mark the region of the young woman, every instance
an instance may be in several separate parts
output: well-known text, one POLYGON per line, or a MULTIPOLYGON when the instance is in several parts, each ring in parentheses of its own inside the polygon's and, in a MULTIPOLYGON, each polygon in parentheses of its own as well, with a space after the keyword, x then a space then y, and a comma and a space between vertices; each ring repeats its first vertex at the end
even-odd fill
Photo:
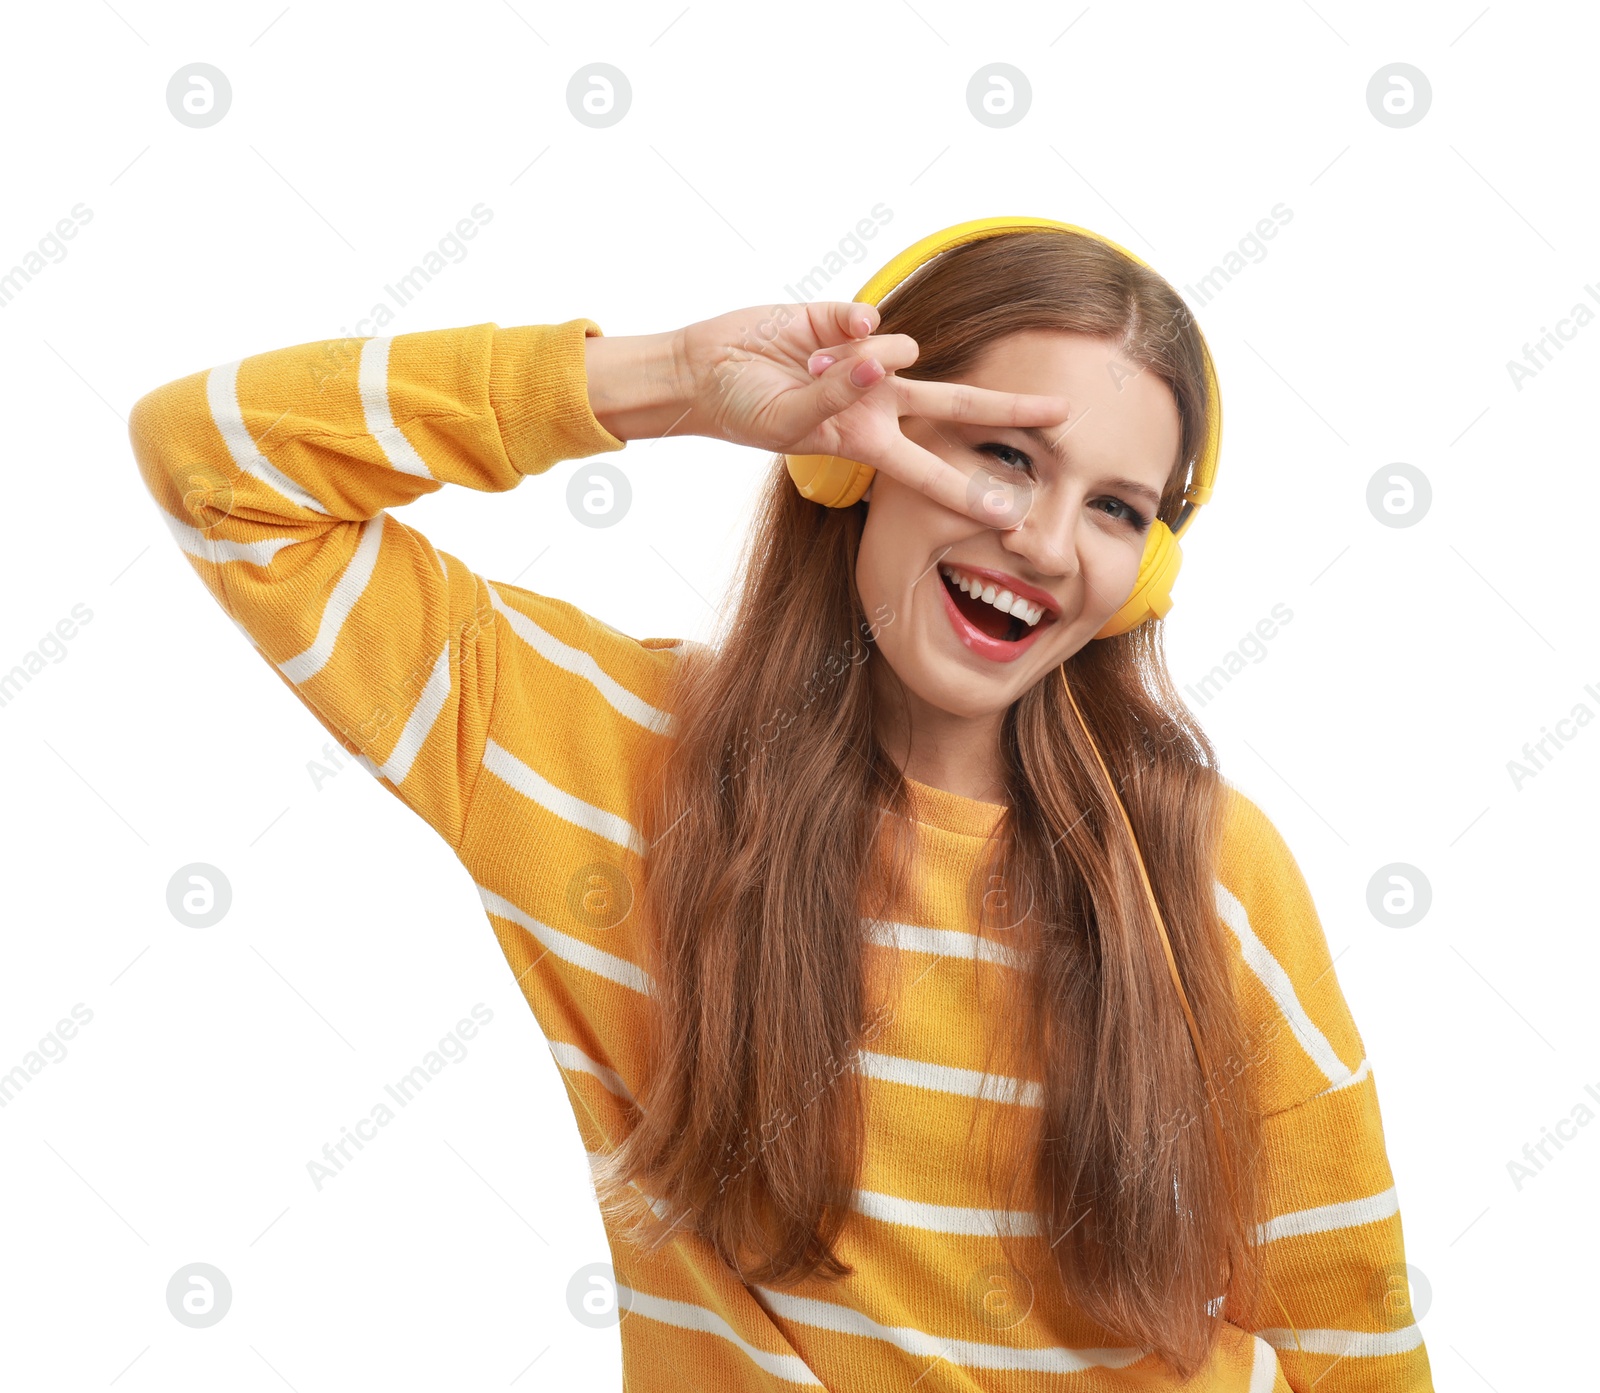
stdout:
POLYGON ((1428 1359, 1409 1307, 1400 1218, 1372 1074, 1299 867, 1267 817, 1229 784, 1166 673, 1157 620, 1116 631, 1156 520, 1176 524, 1192 467, 1221 420, 1204 345, 1181 299, 1156 273, 1099 236, 1060 225, 958 236, 881 300, 743 309, 666 333, 606 338, 590 319, 505 329, 490 325, 282 348, 174 381, 135 405, 130 434, 144 479, 202 580, 309 709, 459 855, 568 1085, 611 1239, 629 1389, 1070 1389, 1431 1390, 1428 1359), (736 603, 714 646, 623 635, 568 601, 480 577, 388 511, 446 483, 502 492, 553 466, 671 432, 859 463, 876 472, 860 500, 826 508, 804 496, 782 457, 769 469, 736 603))

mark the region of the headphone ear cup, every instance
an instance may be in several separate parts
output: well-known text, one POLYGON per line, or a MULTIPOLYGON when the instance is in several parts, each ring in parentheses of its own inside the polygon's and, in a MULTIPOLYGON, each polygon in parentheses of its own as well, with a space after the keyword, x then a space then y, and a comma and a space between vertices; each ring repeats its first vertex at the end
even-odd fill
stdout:
POLYGON ((1179 542, 1165 522, 1157 518, 1151 523, 1137 579, 1128 598, 1094 638, 1103 639, 1129 632, 1150 619, 1164 617, 1172 607, 1171 589, 1180 569, 1182 557, 1179 542))
POLYGON ((838 456, 826 455, 784 455, 787 470, 803 497, 833 509, 847 507, 858 501, 871 483, 876 471, 873 467, 838 456))

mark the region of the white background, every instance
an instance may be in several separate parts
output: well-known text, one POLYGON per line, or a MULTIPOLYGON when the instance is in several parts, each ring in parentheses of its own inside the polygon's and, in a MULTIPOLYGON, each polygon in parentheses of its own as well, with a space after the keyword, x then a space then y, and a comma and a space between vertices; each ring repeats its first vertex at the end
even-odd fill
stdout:
MULTIPOLYGON (((0 672, 83 603, 94 617, 1 712, 6 970, 0 974, 0 1072, 12 1068, 79 1002, 94 1018, 0 1113, 0 1165, 7 1201, 0 1384, 64 1389, 619 1388, 618 1338, 568 1314, 567 1280, 608 1253, 568 1099, 461 865, 427 825, 353 766, 317 788, 307 770, 328 739, 206 593, 143 489, 125 434, 131 403, 167 380, 262 350, 341 335, 481 200, 494 218, 388 331, 594 318, 608 334, 649 333, 786 294, 881 201, 894 217, 829 298, 849 299, 890 253, 951 222, 1004 213, 1056 217, 1112 236, 1181 287, 1208 273, 1280 201, 1292 220, 1198 315, 1217 361, 1227 416, 1217 496, 1189 532, 1167 643, 1176 680, 1193 684, 1280 602, 1294 618, 1200 714, 1232 779, 1269 812, 1307 875, 1378 1082, 1421 1320, 1440 1389, 1566 1387, 1587 1364, 1600 1126, 1580 1125, 1519 1188, 1507 1165, 1600 1087, 1591 860, 1600 729, 1590 724, 1519 791, 1506 764, 1579 702, 1600 713, 1590 556, 1600 324, 1585 327, 1520 391, 1506 364, 1600 283, 1593 162, 1595 17, 1576 5, 1177 4, 544 5, 114 3, 8 9, 0 273, 82 202, 93 220, 0 310, 8 526, 1 556, 0 672), (479 1001, 494 1012, 468 1054, 319 1192, 305 1167, 479 1001), (167 882, 191 861, 223 869, 235 902, 215 929, 185 927, 166 908, 167 882), (192 1261, 224 1271, 234 1303, 221 1323, 195 1331, 167 1312, 167 1280, 192 1261), (606 130, 579 124, 565 102, 571 74, 597 60, 628 75, 632 109, 606 130), (1026 118, 995 130, 968 112, 967 81, 993 60, 1020 67, 1033 87, 1026 118), (167 81, 195 60, 221 68, 233 87, 226 118, 194 130, 168 113, 167 81), (1368 111, 1368 79, 1395 60, 1421 68, 1433 90, 1425 119, 1392 129, 1368 111), (1422 922, 1397 930, 1368 911, 1368 881, 1392 861, 1420 868, 1433 894, 1422 922), (1384 527, 1366 505, 1368 480, 1398 461, 1428 477, 1432 507, 1414 527, 1384 527)), ((481 574, 564 596, 633 636, 709 634, 767 457, 692 437, 626 448, 633 512, 613 529, 582 528, 565 509, 566 464, 504 495, 445 489, 404 516, 481 574)))

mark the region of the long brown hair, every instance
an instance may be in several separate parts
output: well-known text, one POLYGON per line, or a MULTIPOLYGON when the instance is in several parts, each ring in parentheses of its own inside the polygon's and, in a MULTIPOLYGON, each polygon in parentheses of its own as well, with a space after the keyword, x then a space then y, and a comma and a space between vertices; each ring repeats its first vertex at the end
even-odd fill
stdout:
MULTIPOLYGON (((861 1170, 862 1078, 850 1065, 865 1038, 862 923, 892 905, 908 863, 909 788, 874 734, 874 639, 886 616, 867 616, 853 579, 866 505, 830 510, 802 498, 778 458, 774 463, 743 558, 741 585, 716 644, 684 653, 670 699, 678 735, 652 780, 641 909, 653 926, 651 1067, 630 1134, 595 1171, 602 1205, 634 1241, 653 1248, 687 1224, 746 1280, 771 1284, 850 1271, 833 1250, 861 1170)), ((1203 1079, 1120 815, 1055 669, 1009 707, 1000 733, 1006 796, 985 868, 1027 912, 1005 941, 1026 944, 1029 972, 1004 972, 1016 1076, 1042 1078, 1028 1188, 1061 1280, 1076 1305, 1117 1336, 1153 1350, 1186 1378, 1210 1356, 1218 1318, 1256 1307, 1259 1121, 1245 1077, 1203 1079)), ((1091 238, 1051 230, 993 235, 936 256, 882 301, 880 333, 909 333, 921 352, 906 376, 942 380, 963 372, 991 342, 1021 329, 1062 330, 1111 341, 1132 372, 1151 371, 1171 387, 1182 419, 1181 444, 1158 514, 1171 526, 1208 421, 1201 348, 1188 308, 1163 279, 1091 238)), ((1225 795, 1213 748, 1174 690, 1155 620, 1128 634, 1088 643, 1062 665, 1135 831, 1209 1059, 1240 1060, 1247 1044, 1215 908, 1213 877, 1225 795)))

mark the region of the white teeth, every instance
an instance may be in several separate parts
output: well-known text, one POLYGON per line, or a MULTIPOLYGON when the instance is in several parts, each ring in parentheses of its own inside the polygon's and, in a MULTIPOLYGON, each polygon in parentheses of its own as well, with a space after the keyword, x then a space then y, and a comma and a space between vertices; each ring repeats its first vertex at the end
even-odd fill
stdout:
POLYGON ((981 582, 964 574, 952 567, 941 567, 941 573, 947 577, 964 593, 977 597, 1001 611, 1021 619, 1031 627, 1038 625, 1044 614, 1044 608, 1014 595, 1009 589, 997 589, 993 582, 981 582))

